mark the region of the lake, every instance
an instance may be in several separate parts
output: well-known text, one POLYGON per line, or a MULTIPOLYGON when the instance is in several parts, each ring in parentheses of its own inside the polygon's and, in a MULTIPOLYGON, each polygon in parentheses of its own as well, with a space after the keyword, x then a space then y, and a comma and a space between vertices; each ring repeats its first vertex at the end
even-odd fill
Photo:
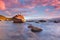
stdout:
POLYGON ((0 21, 0 40, 60 40, 60 23, 54 23, 50 22, 40 23, 31 22, 21 23, 14 23, 10 21, 0 21), (32 24, 33 26, 42 28, 44 30, 41 32, 35 32, 37 33, 31 32, 31 31, 28 27, 29 24, 32 24))

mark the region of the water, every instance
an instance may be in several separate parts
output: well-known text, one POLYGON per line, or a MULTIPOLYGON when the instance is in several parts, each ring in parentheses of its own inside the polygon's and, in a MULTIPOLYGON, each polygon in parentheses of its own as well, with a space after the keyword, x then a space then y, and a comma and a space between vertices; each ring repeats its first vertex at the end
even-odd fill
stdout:
POLYGON ((43 23, 36 23, 32 22, 20 23, 22 24, 18 23, 14 23, 7 21, 1 21, 0 24, 0 40, 60 40, 60 23, 50 23, 52 22, 48 23, 49 22, 43 23), (29 28, 28 30, 28 25, 31 24, 35 26, 35 27, 39 27, 43 29, 43 31, 38 33, 31 32, 29 28))

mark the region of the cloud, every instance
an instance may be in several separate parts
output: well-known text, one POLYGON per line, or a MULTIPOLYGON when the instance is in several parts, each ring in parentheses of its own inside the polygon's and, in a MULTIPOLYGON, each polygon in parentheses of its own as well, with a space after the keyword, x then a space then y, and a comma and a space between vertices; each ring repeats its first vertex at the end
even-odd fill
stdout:
MULTIPOLYGON (((0 10, 8 10, 6 12, 8 15, 11 15, 11 12, 13 14, 21 12, 20 7, 22 10, 23 8, 28 9, 28 10, 23 10, 22 12, 26 13, 26 12, 35 13, 35 14, 38 13, 36 11, 37 10, 38 12, 40 13, 40 11, 38 11, 38 10, 41 10, 43 7, 46 7, 46 8, 44 8, 44 10, 42 10, 44 12, 45 9, 45 12, 49 13, 47 15, 52 16, 56 14, 55 12, 50 12, 52 10, 50 9, 51 7, 54 7, 52 8, 53 11, 55 11, 55 10, 57 11, 60 10, 60 1, 59 0, 0 0, 0 10), (34 8, 37 8, 38 7, 39 9, 34 10, 34 8), (50 6, 49 9, 48 6, 50 6), (14 8, 16 8, 14 9, 14 8), (17 9, 17 8, 19 8, 17 9), (28 10, 30 10, 28 11, 28 10), (31 11, 31 10, 33 10, 31 11), (11 9, 11 10, 10 9, 11 9), (9 12, 8 12, 9 11, 9 12)), ((46 14, 46 13, 45 13, 46 14)), ((44 14, 43 14, 44 15, 44 14)))
POLYGON ((5 10, 6 9, 4 1, 0 0, 0 10, 5 10))
POLYGON ((11 15, 11 13, 9 11, 5 11, 5 13, 9 15, 10 17, 11 15))
POLYGON ((56 7, 54 6, 60 7, 60 2, 59 0, 23 0, 23 3, 22 1, 21 3, 22 0, 0 0, 0 6, 1 4, 0 9, 1 11, 1 9, 10 8, 17 8, 15 7, 21 8, 25 8, 32 9, 38 6, 51 6, 56 7), (57 6, 58 4, 59 6, 57 6))

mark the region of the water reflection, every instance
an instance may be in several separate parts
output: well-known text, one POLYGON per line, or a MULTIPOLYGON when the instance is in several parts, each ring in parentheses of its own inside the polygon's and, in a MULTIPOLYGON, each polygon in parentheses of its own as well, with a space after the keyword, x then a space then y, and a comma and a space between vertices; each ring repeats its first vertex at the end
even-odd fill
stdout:
POLYGON ((7 21, 3 22, 5 21, 1 21, 0 24, 0 40, 60 40, 60 23, 54 24, 56 23, 40 23, 28 22, 20 24, 18 22, 18 24, 7 21), (30 28, 29 30, 27 26, 30 24, 31 24, 37 27, 40 27, 44 30, 42 32, 38 33, 34 33, 30 31, 30 28))

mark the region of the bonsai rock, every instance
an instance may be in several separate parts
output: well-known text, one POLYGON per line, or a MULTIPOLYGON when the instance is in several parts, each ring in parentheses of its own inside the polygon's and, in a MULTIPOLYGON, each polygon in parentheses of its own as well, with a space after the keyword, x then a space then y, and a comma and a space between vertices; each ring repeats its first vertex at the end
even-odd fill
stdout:
POLYGON ((17 15, 12 18, 14 23, 24 23, 25 21, 25 20, 24 16, 20 15, 17 15))
POLYGON ((16 19, 12 22, 15 23, 25 23, 20 19, 16 19))

